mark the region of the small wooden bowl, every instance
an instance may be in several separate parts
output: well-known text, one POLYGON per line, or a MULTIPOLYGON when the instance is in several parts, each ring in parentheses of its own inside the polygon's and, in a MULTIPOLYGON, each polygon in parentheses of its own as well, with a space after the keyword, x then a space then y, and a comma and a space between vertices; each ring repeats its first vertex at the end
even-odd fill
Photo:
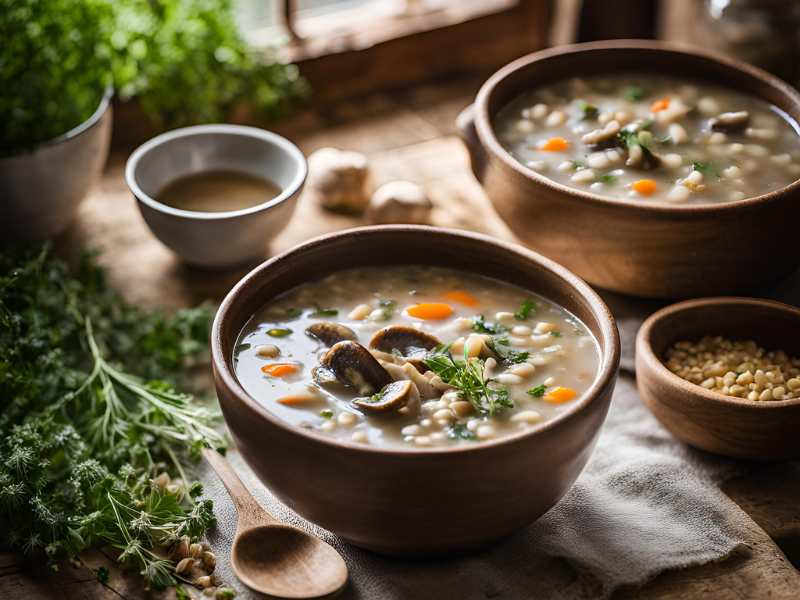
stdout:
POLYGON ((795 120, 800 120, 800 94, 784 82, 748 64, 696 48, 651 41, 619 40, 554 47, 521 58, 500 69, 481 87, 474 104, 459 116, 458 124, 471 157, 472 168, 500 216, 523 243, 563 265, 592 284, 620 293, 657 298, 687 298, 738 293, 777 281, 800 266, 800 246, 795 239, 796 222, 800 221, 800 180, 756 197, 719 203, 676 205, 661 201, 633 202, 626 198, 610 198, 561 184, 522 165, 501 145, 493 129, 496 113, 520 94, 546 84, 585 74, 647 72, 702 80, 755 96, 778 107, 795 120))
POLYGON ((662 359, 669 347, 679 340, 696 340, 707 335, 720 335, 733 339, 755 340, 759 345, 772 350, 782 349, 792 356, 800 356, 800 309, 782 303, 761 299, 729 297, 686 301, 669 306, 655 313, 647 319, 638 332, 636 343, 636 373, 638 389, 645 403, 662 424, 677 438, 697 448, 737 458, 760 459, 800 459, 800 399, 761 402, 726 396, 686 381, 667 369, 662 359))
POLYGON ((414 557, 467 551, 490 543, 532 522, 551 508, 565 494, 587 462, 608 409, 619 363, 619 339, 612 315, 597 294, 589 286, 557 264, 519 246, 496 241, 483 235, 419 226, 376 226, 348 230, 314 239, 260 265, 235 286, 222 303, 212 326, 212 361, 216 387, 224 417, 239 450, 252 469, 279 499, 303 516, 356 545, 386 554, 414 557), (312 430, 292 426, 272 413, 243 389, 236 377, 233 363, 234 345, 241 329, 259 307, 295 286, 350 267, 425 263, 483 274, 536 291, 577 315, 598 340, 601 354, 598 373, 590 388, 561 414, 526 431, 474 445, 423 449, 387 448, 334 439, 312 430))

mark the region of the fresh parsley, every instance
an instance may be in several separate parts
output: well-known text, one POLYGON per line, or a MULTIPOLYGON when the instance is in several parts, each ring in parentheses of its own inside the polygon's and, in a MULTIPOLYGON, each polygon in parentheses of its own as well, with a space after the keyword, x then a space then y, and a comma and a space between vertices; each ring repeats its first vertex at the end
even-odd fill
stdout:
POLYGON ((578 100, 577 105, 578 109, 582 112, 583 119, 590 119, 594 118, 598 115, 599 111, 598 107, 583 100, 578 100))
POLYGON ((595 181, 601 183, 609 185, 614 183, 617 181, 617 177, 613 175, 609 174, 604 174, 597 177, 595 181))
POLYGON ((329 409, 323 409, 319 412, 320 416, 326 419, 331 419, 334 415, 334 414, 333 410, 329 409))
POLYGON ((623 90, 623 98, 628 101, 633 102, 639 101, 645 98, 647 96, 645 89, 637 85, 630 85, 623 90))
POLYGON ((532 388, 527 391, 528 394, 534 397, 543 397, 546 392, 546 386, 539 384, 541 385, 536 386, 532 388))
POLYGON ((526 361, 530 354, 528 351, 519 351, 510 347, 509 340, 504 337, 496 337, 487 343, 489 348, 500 360, 503 364, 507 365, 518 364, 526 361))
POLYGON ((523 301, 519 309, 514 313, 514 317, 518 320, 524 321, 528 319, 531 315, 536 313, 538 306, 535 300, 529 298, 524 300, 523 301))
POLYGON ((699 172, 703 173, 705 175, 709 175, 720 179, 721 175, 718 169, 713 163, 709 162, 694 161, 692 164, 692 169, 699 172))
POLYGON ((562 333, 558 331, 551 331, 550 334, 550 336, 557 338, 558 338, 562 337, 562 333))
POLYGON ((338 309, 330 308, 323 308, 316 306, 314 310, 308 316, 312 318, 317 318, 335 316, 339 313, 338 309))
POLYGON ((498 386, 490 379, 485 377, 485 362, 479 358, 465 356, 463 361, 454 359, 448 347, 434 349, 424 360, 427 367, 437 375, 446 383, 454 387, 458 392, 461 398, 471 403, 473 407, 479 414, 492 416, 507 408, 513 408, 514 404, 509 397, 508 390, 502 386, 498 386))
POLYGON ((396 300, 391 299, 383 298, 378 301, 378 304, 382 311, 382 316, 383 320, 388 320, 392 318, 396 310, 397 304, 396 300))
POLYGON ((486 321, 484 315, 480 314, 473 317, 472 322, 472 330, 479 333, 483 333, 493 335, 499 335, 508 331, 508 328, 499 323, 493 323, 486 321))
POLYGON ((476 433, 467 428, 466 424, 462 423, 456 423, 447 430, 447 435, 450 440, 464 440, 473 441, 477 439, 476 433))
POLYGON ((91 548, 110 547, 119 551, 119 561, 135 568, 151 586, 159 588, 179 585, 168 548, 183 535, 195 542, 214 522, 211 500, 201 500, 202 486, 187 479, 187 465, 205 446, 224 448, 225 440, 216 428, 220 415, 169 382, 187 382, 184 372, 206 351, 211 313, 208 306, 169 314, 130 307, 107 285, 104 274, 88 256, 72 268, 51 256, 47 247, 34 250, 5 250, 0 255, 0 457, 0 542, 29 551, 43 551, 53 564, 91 548))

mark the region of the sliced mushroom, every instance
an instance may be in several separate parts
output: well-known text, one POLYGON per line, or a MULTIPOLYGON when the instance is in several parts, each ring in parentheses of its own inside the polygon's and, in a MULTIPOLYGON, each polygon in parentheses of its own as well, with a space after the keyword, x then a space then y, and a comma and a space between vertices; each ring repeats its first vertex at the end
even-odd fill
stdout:
POLYGON ((441 341, 433 335, 408 326, 394 325, 383 328, 375 333, 370 342, 370 347, 374 350, 386 353, 400 353, 405 362, 411 363, 418 371, 424 372, 428 369, 423 360, 429 350, 441 345, 441 341))
POLYGON ((340 382, 356 389, 359 394, 372 394, 379 390, 392 381, 389 374, 372 355, 367 349, 357 342, 346 340, 334 344, 321 359, 321 364, 332 371, 340 382))
POLYGON ((311 325, 306 330, 307 334, 321 341, 328 346, 332 346, 338 342, 348 340, 357 340, 357 335, 353 330, 343 325, 328 321, 322 321, 311 325))
POLYGON ((412 402, 416 391, 414 384, 408 380, 403 380, 390 383, 383 387, 381 391, 371 396, 360 397, 353 400, 352 403, 359 408, 366 411, 374 413, 383 413, 400 409, 412 402))
POLYGON ((596 129, 582 136, 581 141, 585 144, 592 146, 600 146, 612 142, 617 134, 619 133, 621 127, 619 122, 616 120, 610 120, 604 127, 596 129))
POLYGON ((711 119, 709 123, 712 130, 724 132, 730 132, 739 131, 745 129, 749 123, 750 119, 748 111, 739 111, 735 112, 727 112, 719 114, 717 117, 711 119))
POLYGON ((429 380, 410 363, 406 363, 403 367, 406 378, 411 380, 416 386, 422 400, 427 400, 437 398, 441 396, 441 392, 434 387, 429 380))

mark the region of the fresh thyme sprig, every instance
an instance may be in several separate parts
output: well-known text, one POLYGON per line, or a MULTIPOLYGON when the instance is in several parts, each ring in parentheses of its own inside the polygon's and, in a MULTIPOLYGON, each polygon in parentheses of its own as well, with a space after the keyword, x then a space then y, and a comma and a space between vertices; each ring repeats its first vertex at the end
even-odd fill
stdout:
POLYGON ((441 378, 444 382, 454 387, 463 399, 470 402, 478 413, 483 415, 492 416, 506 408, 513 408, 513 402, 509 397, 508 390, 504 387, 497 385, 494 380, 485 376, 485 361, 476 357, 468 357, 465 352, 463 361, 454 359, 448 347, 441 347, 433 350, 424 361, 428 368, 441 378))
POLYGON ((201 487, 187 481, 186 464, 205 445, 223 448, 226 441, 214 427, 219 415, 165 381, 183 381, 182 373, 207 347, 210 312, 207 307, 181 311, 172 316, 156 311, 143 311, 124 303, 105 283, 103 273, 88 257, 72 269, 50 256, 47 246, 37 251, 0 251, 0 457, 0 540, 30 553, 44 553, 54 565, 91 547, 110 546, 119 551, 119 560, 138 569, 149 586, 162 587, 180 583, 164 548, 182 536, 197 540, 214 521, 210 501, 200 499, 201 487))

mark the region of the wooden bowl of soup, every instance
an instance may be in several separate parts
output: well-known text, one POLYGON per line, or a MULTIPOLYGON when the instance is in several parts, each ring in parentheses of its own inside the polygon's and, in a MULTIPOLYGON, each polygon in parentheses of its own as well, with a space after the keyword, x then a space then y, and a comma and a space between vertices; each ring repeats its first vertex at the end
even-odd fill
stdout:
POLYGON ((800 141, 797 122, 800 117, 800 95, 791 87, 760 69, 715 54, 659 42, 625 40, 600 42, 553 48, 526 56, 497 71, 481 88, 474 103, 458 119, 471 156, 472 168, 497 210, 521 242, 559 262, 592 284, 618 292, 646 297, 673 298, 732 293, 779 280, 800 265, 800 247, 794 241, 795 224, 800 217, 800 141))
POLYGON ((227 425, 242 455, 271 492, 299 514, 356 545, 389 555, 418 556, 463 552, 502 538, 539 518, 565 494, 587 462, 608 409, 619 362, 619 340, 613 316, 588 285, 559 265, 526 249, 475 234, 420 226, 375 226, 344 231, 312 240, 262 264, 235 286, 222 303, 213 324, 212 351, 215 384, 227 425))
POLYGON ((800 328, 800 309, 778 302, 754 298, 723 297, 684 301, 662 309, 648 318, 638 332, 636 344, 636 371, 638 388, 644 402, 665 427, 681 440, 695 447, 732 457, 765 460, 800 458, 800 341, 796 333, 800 328))

